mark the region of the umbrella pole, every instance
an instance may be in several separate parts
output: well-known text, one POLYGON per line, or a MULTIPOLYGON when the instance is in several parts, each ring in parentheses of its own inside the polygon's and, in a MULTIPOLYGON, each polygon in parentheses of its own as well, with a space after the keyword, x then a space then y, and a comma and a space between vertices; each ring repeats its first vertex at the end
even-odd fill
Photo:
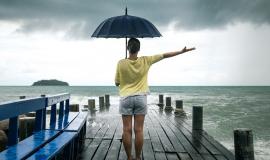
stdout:
POLYGON ((126 42, 126 57, 125 57, 127 60, 127 36, 125 40, 126 42))

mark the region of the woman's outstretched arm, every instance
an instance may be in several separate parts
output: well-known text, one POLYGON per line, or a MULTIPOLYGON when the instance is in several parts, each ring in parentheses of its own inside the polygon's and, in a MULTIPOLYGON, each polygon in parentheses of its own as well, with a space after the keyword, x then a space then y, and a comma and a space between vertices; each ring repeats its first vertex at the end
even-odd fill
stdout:
POLYGON ((163 54, 163 57, 166 58, 174 57, 174 56, 185 53, 186 52, 188 52, 196 49, 194 47, 192 48, 188 48, 184 47, 182 50, 173 52, 168 52, 163 54))

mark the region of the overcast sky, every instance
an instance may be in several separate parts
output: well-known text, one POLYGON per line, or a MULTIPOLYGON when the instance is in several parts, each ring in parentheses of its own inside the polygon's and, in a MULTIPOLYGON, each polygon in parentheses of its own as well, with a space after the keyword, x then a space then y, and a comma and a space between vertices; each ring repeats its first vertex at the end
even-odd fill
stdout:
POLYGON ((66 81, 72 85, 113 85, 116 65, 119 59, 124 58, 125 48, 125 39, 96 39, 90 37, 97 26, 104 20, 110 17, 124 14, 124 8, 128 4, 128 14, 146 18, 156 26, 163 36, 159 38, 147 38, 141 39, 141 50, 140 55, 149 55, 182 49, 184 46, 197 48, 197 50, 170 59, 166 59, 152 66, 148 77, 150 85, 270 85, 269 63, 270 55, 270 0, 264 0, 146 0, 128 0, 128 2, 121 0, 11 0, 0 0, 0 85, 30 85, 35 81, 42 79, 57 79, 66 81))

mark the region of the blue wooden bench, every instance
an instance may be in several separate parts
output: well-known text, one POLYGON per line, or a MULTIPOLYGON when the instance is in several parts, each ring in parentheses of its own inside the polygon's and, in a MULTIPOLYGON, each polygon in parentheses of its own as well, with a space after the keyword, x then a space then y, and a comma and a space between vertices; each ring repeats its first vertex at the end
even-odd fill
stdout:
POLYGON ((77 159, 78 154, 82 151, 84 144, 85 137, 86 133, 86 128, 88 112, 80 112, 78 116, 64 129, 64 132, 74 132, 76 133, 76 137, 74 143, 74 159, 77 159))
POLYGON ((0 153, 0 159, 21 159, 32 158, 40 156, 43 159, 51 159, 51 157, 57 156, 58 153, 66 150, 70 150, 66 153, 72 153, 71 157, 75 157, 78 153, 79 142, 81 136, 85 135, 85 131, 86 119, 87 113, 81 112, 69 112, 69 104, 70 94, 60 94, 53 96, 29 99, 21 100, 0 104, 0 120, 3 120, 9 118, 9 128, 8 143, 9 147, 4 151, 0 153), (36 111, 35 130, 33 135, 18 143, 18 116, 32 111, 36 111), (51 105, 50 121, 47 124, 46 115, 46 108, 51 105), (57 117, 57 106, 59 103, 59 111, 57 117), (74 124, 79 124, 77 123, 82 122, 77 126, 81 126, 76 128, 74 124), (67 127, 71 128, 64 132, 64 129, 69 128, 67 127), (53 150, 49 150, 54 146, 55 147, 53 150), (74 143, 76 145, 74 148, 74 143))
POLYGON ((44 160, 51 159, 58 156, 54 156, 56 155, 59 155, 60 152, 64 150, 64 152, 60 159, 71 160, 73 159, 73 151, 72 151, 74 147, 74 139, 76 135, 76 133, 74 132, 63 132, 63 133, 49 143, 45 145, 45 146, 41 148, 36 152, 34 154, 27 158, 29 160, 44 160))
MULTIPOLYGON (((60 156, 58 154, 64 147, 68 147, 63 151, 65 151, 64 155, 65 155, 64 159, 77 159, 79 153, 82 149, 85 137, 86 131, 86 125, 88 112, 76 112, 74 114, 70 112, 68 113, 72 115, 72 118, 76 113, 77 115, 68 125, 64 127, 63 132, 62 134, 55 139, 49 143, 47 144, 36 152, 31 155, 32 156, 26 159, 50 159, 56 155, 60 156), (74 150, 71 153, 70 150, 74 150)), ((61 128, 57 128, 58 131, 61 128)), ((51 130, 51 127, 50 129, 47 130, 51 130)), ((63 115, 66 116, 68 115, 63 115)))
POLYGON ((0 159, 2 160, 6 159, 7 160, 12 160, 23 159, 21 158, 28 156, 26 155, 31 155, 31 153, 35 152, 37 149, 42 147, 45 143, 46 142, 51 140, 57 136, 58 136, 59 132, 60 131, 47 130, 44 130, 37 132, 31 136, 20 142, 16 145, 11 146, 7 149, 0 153, 0 159))

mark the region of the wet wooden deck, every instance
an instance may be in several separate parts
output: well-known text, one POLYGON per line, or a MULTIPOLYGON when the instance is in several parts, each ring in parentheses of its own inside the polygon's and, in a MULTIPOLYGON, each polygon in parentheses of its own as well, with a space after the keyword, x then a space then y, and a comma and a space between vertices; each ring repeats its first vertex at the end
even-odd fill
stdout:
MULTIPOLYGON (((150 105, 145 121, 144 136, 144 144, 142 154, 142 159, 147 160, 179 160, 177 159, 186 160, 230 160, 234 159, 233 154, 205 132, 192 132, 191 125, 185 120, 185 116, 176 116, 173 114, 167 114, 163 111, 160 111, 158 107, 154 105, 150 105)), ((97 160, 114 160, 112 159, 127 160, 122 141, 122 128, 121 117, 118 113, 118 106, 110 106, 109 108, 105 108, 102 110, 98 110, 90 114, 88 120, 86 137, 84 147, 79 159, 88 160, 92 159, 97 160)), ((132 155, 135 155, 134 146, 132 147, 132 155)))

